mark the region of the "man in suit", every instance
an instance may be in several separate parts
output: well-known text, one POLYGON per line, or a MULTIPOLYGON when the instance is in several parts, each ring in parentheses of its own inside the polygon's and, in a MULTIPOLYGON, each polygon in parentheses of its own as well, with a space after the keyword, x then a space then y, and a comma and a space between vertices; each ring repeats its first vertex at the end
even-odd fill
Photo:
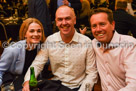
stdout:
POLYGON ((46 37, 52 34, 53 33, 52 30, 51 21, 49 12, 48 7, 45 0, 28 0, 28 16, 31 17, 37 18, 39 21, 40 19, 40 21, 43 25, 44 29, 44 32, 46 37))

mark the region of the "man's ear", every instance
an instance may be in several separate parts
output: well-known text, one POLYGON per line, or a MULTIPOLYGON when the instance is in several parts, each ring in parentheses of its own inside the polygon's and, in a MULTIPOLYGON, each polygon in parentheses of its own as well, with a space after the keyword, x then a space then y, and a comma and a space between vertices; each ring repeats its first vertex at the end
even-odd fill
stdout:
POLYGON ((113 30, 115 29, 115 21, 112 22, 113 30))
POLYGON ((128 8, 126 8, 126 11, 128 11, 128 8))
POLYGON ((55 23, 57 27, 58 25, 56 19, 55 18, 55 23))
POLYGON ((76 17, 75 15, 74 24, 76 24, 76 17))

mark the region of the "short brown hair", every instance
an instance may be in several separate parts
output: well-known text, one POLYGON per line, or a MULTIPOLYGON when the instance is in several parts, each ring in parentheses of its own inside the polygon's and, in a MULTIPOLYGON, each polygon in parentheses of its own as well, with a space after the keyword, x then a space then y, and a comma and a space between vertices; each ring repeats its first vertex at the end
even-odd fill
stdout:
POLYGON ((111 9, 100 7, 102 8, 99 8, 91 10, 89 16, 90 16, 89 20, 90 19, 92 15, 100 13, 106 13, 108 15, 108 19, 111 24, 114 20, 113 18, 113 14, 112 10, 109 10, 111 9))
POLYGON ((34 22, 40 25, 41 27, 42 33, 42 37, 41 42, 43 43, 45 40, 45 38, 43 26, 39 20, 35 18, 29 18, 25 20, 22 24, 20 28, 19 34, 19 38, 20 40, 24 40, 25 39, 25 35, 28 30, 29 25, 34 22))

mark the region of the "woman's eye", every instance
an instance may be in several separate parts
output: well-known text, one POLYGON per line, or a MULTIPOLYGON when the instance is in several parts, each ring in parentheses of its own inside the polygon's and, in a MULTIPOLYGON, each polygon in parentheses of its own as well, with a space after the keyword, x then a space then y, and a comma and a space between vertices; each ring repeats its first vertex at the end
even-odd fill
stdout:
POLYGON ((41 33, 41 29, 40 29, 36 32, 41 33))
POLYGON ((31 29, 30 31, 31 33, 34 32, 34 29, 31 29))

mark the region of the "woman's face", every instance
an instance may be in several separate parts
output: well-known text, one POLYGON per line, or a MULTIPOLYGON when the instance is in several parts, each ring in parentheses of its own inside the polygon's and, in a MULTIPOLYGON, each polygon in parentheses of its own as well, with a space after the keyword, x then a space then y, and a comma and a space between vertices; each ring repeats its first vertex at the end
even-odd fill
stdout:
POLYGON ((40 25, 34 22, 30 24, 26 33, 25 36, 27 43, 28 44, 36 44, 40 42, 42 38, 42 29, 40 25))

